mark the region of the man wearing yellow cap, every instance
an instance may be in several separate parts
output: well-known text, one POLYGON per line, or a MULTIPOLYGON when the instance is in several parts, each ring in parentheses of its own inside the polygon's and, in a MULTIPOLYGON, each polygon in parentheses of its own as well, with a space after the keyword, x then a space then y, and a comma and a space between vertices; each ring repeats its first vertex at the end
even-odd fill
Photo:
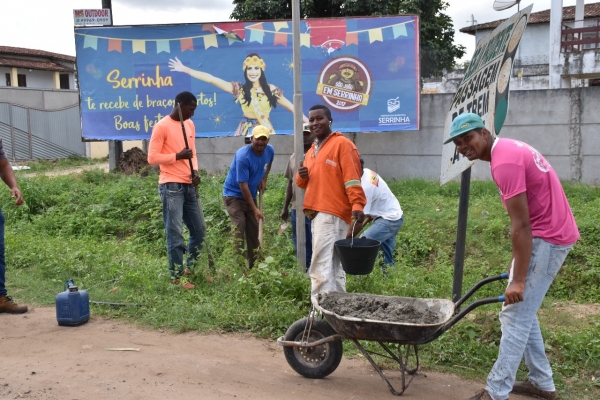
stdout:
POLYGON ((274 158, 274 148, 268 144, 269 138, 269 129, 261 124, 253 128, 251 135, 251 143, 238 150, 235 154, 224 184, 223 193, 223 199, 231 220, 237 254, 241 254, 246 243, 246 257, 249 269, 253 267, 256 259, 256 250, 259 246, 258 236, 259 226, 259 219, 265 219, 256 202, 257 191, 266 189, 267 178, 274 158))

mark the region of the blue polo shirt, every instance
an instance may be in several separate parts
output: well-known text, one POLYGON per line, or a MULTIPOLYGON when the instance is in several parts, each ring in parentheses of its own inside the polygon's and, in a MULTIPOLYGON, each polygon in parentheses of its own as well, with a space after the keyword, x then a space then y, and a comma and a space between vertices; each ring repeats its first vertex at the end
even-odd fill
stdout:
POLYGON ((243 196, 239 183, 243 182, 247 182, 250 191, 253 198, 256 198, 258 186, 263 178, 267 169, 269 164, 273 162, 275 150, 271 145, 267 145, 262 155, 259 156, 254 153, 250 144, 238 150, 235 154, 226 179, 224 184, 223 193, 224 197, 230 196, 231 197, 243 198, 243 196))

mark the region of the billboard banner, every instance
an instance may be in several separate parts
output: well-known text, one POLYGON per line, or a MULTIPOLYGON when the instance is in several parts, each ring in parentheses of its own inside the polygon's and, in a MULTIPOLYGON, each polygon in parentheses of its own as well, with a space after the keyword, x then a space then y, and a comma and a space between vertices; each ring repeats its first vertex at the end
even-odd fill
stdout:
MULTIPOLYGON (((201 24, 75 28, 75 36, 83 138, 94 140, 123 140, 148 139, 155 123, 172 111, 176 94, 188 90, 197 96, 198 107, 192 119, 196 127, 196 137, 244 136, 256 124, 266 125, 274 134, 293 134, 293 53, 291 20, 209 23, 201 24)), ((324 104, 331 109, 335 129, 344 132, 419 130, 419 35, 418 16, 391 16, 371 18, 303 20, 300 27, 301 37, 303 112, 305 119, 314 104, 324 104)))
MULTIPOLYGON (((506 20, 488 35, 479 41, 466 73, 452 100, 451 105, 446 117, 444 131, 444 143, 449 137, 450 126, 455 117, 464 113, 474 113, 479 115, 484 122, 487 130, 495 137, 499 134, 505 120, 508 110, 509 84, 513 64, 521 37, 526 26, 532 9, 532 4, 506 20)), ((458 153, 454 144, 451 142, 443 146, 440 183, 444 184, 471 166, 475 161, 470 161, 458 153)))

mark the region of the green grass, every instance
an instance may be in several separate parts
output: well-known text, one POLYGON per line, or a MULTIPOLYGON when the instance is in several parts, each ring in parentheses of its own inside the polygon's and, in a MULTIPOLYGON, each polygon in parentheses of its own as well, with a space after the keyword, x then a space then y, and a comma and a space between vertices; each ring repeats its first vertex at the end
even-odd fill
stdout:
MULTIPOLYGON (((10 294, 21 301, 42 305, 52 305, 65 280, 72 278, 79 287, 89 290, 90 300, 141 304, 137 307, 112 308, 92 305, 93 313, 178 332, 194 330, 249 331, 260 337, 274 338, 284 333, 295 320, 306 316, 309 308, 310 281, 297 270, 289 229, 282 235, 276 234, 281 222, 278 218, 287 182, 281 175, 271 175, 264 199, 265 228, 263 262, 244 277, 240 261, 233 253, 229 236, 230 223, 220 197, 225 176, 203 174, 200 191, 209 228, 207 238, 216 259, 215 271, 208 270, 205 251, 191 278, 197 290, 185 291, 169 284, 164 232, 155 174, 145 178, 115 174, 94 170, 71 176, 18 178, 27 204, 15 209, 5 187, 0 203, 6 218, 7 277, 10 294)), ((600 299, 600 189, 578 184, 564 184, 582 235, 549 292, 540 315, 549 355, 562 399, 600 398, 600 388, 597 382, 600 371, 600 315, 590 315, 578 318, 563 312, 553 312, 555 305, 570 303, 598 303, 600 299)), ((348 277, 347 291, 413 297, 451 299, 459 185, 454 182, 440 187, 438 183, 420 180, 389 181, 405 212, 405 223, 397 239, 396 271, 386 278, 377 267, 367 278, 348 277)), ((489 305, 477 309, 434 342, 420 347, 423 368, 456 373, 483 382, 497 355, 500 334, 497 316, 499 305, 489 305)), ((472 182, 463 291, 482 278, 505 271, 511 256, 508 218, 500 202, 495 185, 490 182, 472 182)), ((504 283, 497 282, 480 289, 478 297, 496 296, 504 292, 504 283)), ((345 347, 348 354, 357 353, 349 341, 345 347)))

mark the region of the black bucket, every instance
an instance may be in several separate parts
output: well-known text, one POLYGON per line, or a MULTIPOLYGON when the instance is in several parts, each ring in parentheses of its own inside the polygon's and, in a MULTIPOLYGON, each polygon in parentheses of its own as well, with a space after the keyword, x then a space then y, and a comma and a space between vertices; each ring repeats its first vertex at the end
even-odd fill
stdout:
POLYGON ((381 242, 372 239, 362 238, 357 238, 353 239, 346 239, 335 241, 335 249, 341 261, 343 269, 347 274, 356 275, 366 275, 372 272, 380 248, 381 242))

